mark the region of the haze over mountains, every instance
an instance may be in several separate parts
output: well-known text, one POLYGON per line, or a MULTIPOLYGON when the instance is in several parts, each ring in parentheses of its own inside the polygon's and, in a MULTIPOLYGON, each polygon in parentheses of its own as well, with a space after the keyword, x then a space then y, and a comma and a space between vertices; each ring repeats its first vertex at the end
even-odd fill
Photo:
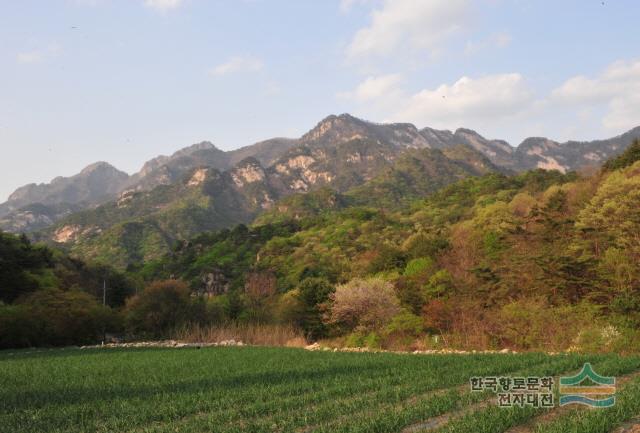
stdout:
POLYGON ((388 199, 401 200, 389 186, 390 178, 406 186, 405 194, 413 187, 415 195, 465 176, 483 174, 489 171, 517 172, 535 168, 554 169, 564 172, 597 165, 622 151, 636 138, 640 137, 640 126, 609 140, 559 143, 545 138, 527 138, 516 149, 503 140, 490 140, 469 129, 450 130, 420 129, 409 123, 375 124, 344 114, 328 116, 299 139, 275 138, 225 153, 207 141, 180 150, 170 156, 159 156, 145 163, 140 171, 130 176, 105 162, 94 163, 75 176, 55 179, 49 184, 30 184, 16 190, 0 208, 0 229, 15 232, 31 232, 48 228, 48 235, 58 242, 71 242, 81 237, 89 238, 128 221, 145 225, 136 229, 149 232, 149 224, 158 229, 157 242, 165 244, 204 230, 217 229, 241 222, 249 222, 259 213, 271 208, 281 198, 297 192, 309 192, 326 185, 340 193, 361 189, 386 188, 388 199), (181 219, 200 222, 176 227, 170 225, 181 219))

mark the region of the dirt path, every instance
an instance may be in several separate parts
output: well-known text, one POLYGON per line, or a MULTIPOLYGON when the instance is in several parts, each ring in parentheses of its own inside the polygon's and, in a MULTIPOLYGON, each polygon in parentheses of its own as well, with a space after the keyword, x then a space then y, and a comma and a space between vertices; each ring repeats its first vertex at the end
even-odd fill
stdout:
POLYGON ((615 433, 640 433, 640 417, 629 422, 624 424, 612 432, 615 433))
POLYGON ((490 397, 489 399, 473 404, 462 409, 444 414, 419 423, 413 424, 403 429, 401 433, 415 433, 435 430, 445 425, 451 420, 456 419, 472 412, 488 407, 492 402, 490 397))

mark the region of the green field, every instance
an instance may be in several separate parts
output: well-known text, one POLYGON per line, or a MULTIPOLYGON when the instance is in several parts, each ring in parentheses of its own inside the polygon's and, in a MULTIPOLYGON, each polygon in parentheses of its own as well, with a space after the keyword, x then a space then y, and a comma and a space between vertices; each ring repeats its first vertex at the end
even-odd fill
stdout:
MULTIPOLYGON (((491 375, 550 375, 578 371, 587 360, 602 374, 623 376, 640 369, 640 357, 523 354, 511 355, 404 355, 384 353, 311 352, 297 349, 242 347, 194 349, 118 349, 90 350, 68 349, 33 351, 0 352, 0 432, 12 432, 396 432, 439 415, 477 408, 453 419, 442 428, 446 431, 499 432, 535 418, 540 413, 530 409, 499 409, 493 405, 483 406, 476 403, 489 395, 468 392, 468 377, 491 375)), ((532 430, 542 432, 607 432, 640 413, 640 381, 631 378, 619 393, 618 401, 614 409, 586 411, 571 410, 532 430)))

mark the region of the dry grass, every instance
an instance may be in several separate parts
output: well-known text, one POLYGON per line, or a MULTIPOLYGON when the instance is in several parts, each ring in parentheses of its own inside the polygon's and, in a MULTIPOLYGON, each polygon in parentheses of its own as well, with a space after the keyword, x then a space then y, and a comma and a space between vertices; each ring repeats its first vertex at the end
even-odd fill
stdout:
POLYGON ((304 347, 306 342, 302 334, 292 326, 286 325, 244 324, 227 324, 225 325, 213 325, 209 326, 191 325, 184 326, 173 333, 173 338, 180 341, 194 343, 200 342, 205 343, 210 343, 226 341, 230 340, 241 341, 246 344, 264 346, 304 347))

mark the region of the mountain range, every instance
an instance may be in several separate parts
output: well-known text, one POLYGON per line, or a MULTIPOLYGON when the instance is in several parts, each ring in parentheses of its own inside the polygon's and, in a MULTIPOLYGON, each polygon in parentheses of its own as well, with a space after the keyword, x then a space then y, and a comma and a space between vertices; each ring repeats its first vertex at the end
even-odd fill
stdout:
POLYGON ((259 214, 264 218, 295 212, 294 201, 286 198, 311 193, 332 197, 324 189, 335 192, 333 204, 348 201, 379 207, 400 205, 464 177, 481 175, 490 172, 512 173, 536 168, 553 169, 564 172, 598 165, 621 152, 640 136, 640 127, 608 140, 560 143, 544 138, 527 138, 516 149, 503 140, 490 140, 469 129, 450 130, 420 129, 409 123, 376 124, 345 114, 328 116, 299 139, 275 138, 226 153, 207 141, 182 149, 170 156, 159 156, 145 163, 140 171, 130 176, 103 162, 92 164, 74 177, 54 179, 50 184, 30 185, 18 188, 0 208, 0 229, 13 232, 31 232, 34 238, 59 243, 80 254, 112 261, 123 267, 166 253, 174 242, 189 238, 201 232, 253 221, 259 214))

